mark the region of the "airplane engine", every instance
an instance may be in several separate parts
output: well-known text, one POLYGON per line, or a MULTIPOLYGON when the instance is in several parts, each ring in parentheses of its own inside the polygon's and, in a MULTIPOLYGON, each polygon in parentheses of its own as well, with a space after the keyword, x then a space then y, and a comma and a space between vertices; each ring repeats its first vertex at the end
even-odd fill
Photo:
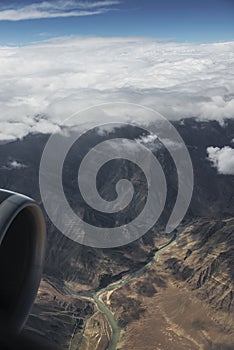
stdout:
POLYGON ((0 192, 0 325, 1 333, 18 335, 20 333, 27 319, 36 296, 41 278, 44 257, 46 236, 45 221, 41 210, 38 204, 33 200, 23 195, 1 189, 0 192))

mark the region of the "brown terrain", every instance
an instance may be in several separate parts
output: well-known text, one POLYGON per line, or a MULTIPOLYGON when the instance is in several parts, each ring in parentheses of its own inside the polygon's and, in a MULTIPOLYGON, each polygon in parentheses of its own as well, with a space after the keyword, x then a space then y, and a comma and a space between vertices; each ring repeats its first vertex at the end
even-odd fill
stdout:
MULTIPOLYGON (((234 176, 219 174, 207 158, 207 147, 233 147, 234 129, 234 120, 228 120, 222 125, 214 121, 203 122, 190 118, 173 123, 185 142, 191 156, 194 168, 194 186, 193 197, 188 211, 184 219, 188 226, 180 236, 176 244, 160 255, 158 261, 140 276, 122 287, 103 295, 102 299, 112 311, 121 331, 120 339, 117 348, 123 350, 142 349, 146 350, 167 349, 184 349, 225 350, 234 349, 233 315, 234 247, 234 198, 233 194, 234 176)), ((149 146, 161 164, 169 185, 165 208, 157 225, 140 239, 128 245, 111 249, 96 249, 80 245, 70 240, 60 233, 45 214, 48 237, 44 276, 38 296, 27 325, 28 331, 36 333, 60 345, 63 349, 96 350, 106 350, 112 336, 110 326, 106 317, 99 310, 91 297, 98 291, 138 270, 150 261, 159 247, 163 246, 172 237, 166 237, 162 233, 174 205, 177 193, 177 172, 170 156, 166 150, 156 141, 149 146)), ((115 186, 119 180, 125 178, 130 180, 134 187, 134 196, 131 204, 120 213, 105 215, 90 208, 81 198, 77 184, 77 173, 80 161, 93 146, 106 139, 124 137, 134 140, 142 136, 142 131, 126 127, 102 136, 94 131, 72 148, 64 164, 63 181, 66 196, 73 210, 85 221, 96 226, 110 227, 132 221, 143 209, 147 195, 147 187, 142 173, 135 165, 119 160, 105 164, 97 178, 97 186, 101 196, 108 201, 116 198, 115 186)), ((0 144, 0 184, 2 188, 23 193, 34 198, 41 204, 38 175, 41 156, 49 135, 32 134, 20 140, 0 144), (19 168, 9 167, 13 159, 25 166, 19 168)), ((56 201, 53 210, 60 219, 63 212, 56 201)))
MULTIPOLYGON (((151 265, 148 270, 125 285, 113 291, 106 292, 102 299, 112 312, 121 330, 121 334, 117 350, 181 350, 185 349, 224 350, 234 349, 234 277, 233 271, 234 249, 234 219, 217 220, 207 221, 203 219, 187 226, 180 235, 178 240, 168 249, 160 254, 156 262, 151 265)), ((64 286, 53 288, 50 283, 42 281, 39 295, 29 322, 31 328, 40 329, 43 336, 61 345, 65 348, 84 350, 107 350, 111 335, 111 329, 105 316, 99 311, 88 297, 86 301, 77 296, 67 294, 67 290, 64 286)), ((69 288, 79 290, 81 286, 68 283, 69 288)), ((165 238, 160 242, 165 244, 165 238)))
POLYGON ((199 349, 216 349, 229 350, 234 349, 234 280, 233 275, 234 251, 233 247, 234 239, 234 219, 208 222, 202 220, 188 227, 181 233, 177 243, 168 250, 160 255, 157 262, 151 266, 149 271, 142 276, 120 290, 112 293, 110 300, 112 309, 118 319, 125 320, 125 332, 120 349, 152 350, 199 349), (136 315, 135 308, 141 313, 136 315))

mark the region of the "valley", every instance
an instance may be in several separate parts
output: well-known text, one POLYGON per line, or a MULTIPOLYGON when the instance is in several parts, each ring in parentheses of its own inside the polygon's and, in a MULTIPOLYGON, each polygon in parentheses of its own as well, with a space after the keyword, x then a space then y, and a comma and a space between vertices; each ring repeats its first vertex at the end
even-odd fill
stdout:
MULTIPOLYGON (((231 147, 234 136, 234 123, 231 119, 222 126, 216 121, 200 122, 191 118, 173 123, 187 144, 194 167, 194 176, 195 180, 193 197, 187 214, 182 223, 184 229, 171 247, 158 255, 158 250, 169 242, 174 237, 164 233, 164 227, 176 199, 176 171, 165 149, 154 143, 149 145, 161 163, 170 185, 165 209, 158 223, 141 238, 127 245, 109 249, 99 249, 83 246, 70 240, 60 233, 45 214, 48 239, 44 273, 37 299, 26 326, 26 330, 48 340, 64 349, 77 350, 106 350, 113 345, 118 350, 182 350, 186 349, 219 350, 233 349, 234 320, 233 315, 234 276, 233 272, 234 260, 234 198, 233 194, 234 176, 219 174, 207 158, 207 147, 231 147), (150 264, 155 255, 158 261, 150 264), (128 280, 129 276, 137 277, 128 280)), ((80 161, 90 148, 104 138, 91 132, 87 142, 83 140, 80 148, 74 147, 69 154, 64 165, 64 183, 66 195, 74 211, 87 221, 99 226, 110 226, 131 220, 143 209, 147 193, 142 174, 136 167, 121 160, 104 166, 97 181, 98 190, 105 200, 113 200, 115 193, 115 183, 122 178, 127 178, 133 183, 136 193, 130 206, 116 215, 111 214, 105 217, 82 202, 77 191, 77 169, 80 161)), ((0 177, 1 187, 31 196, 41 203, 38 181, 38 171, 42 152, 49 135, 31 134, 21 140, 0 144, 0 177), (13 168, 14 160, 23 166, 13 168)), ((103 136, 110 138, 125 136, 133 140, 141 137, 138 129, 122 129, 103 136)), ((54 202, 54 210, 60 218, 61 212, 59 206, 54 202)))
MULTIPOLYGON (((228 243, 217 245, 217 240, 233 242, 234 236, 234 219, 227 219, 222 222, 217 221, 209 222, 202 221, 195 222, 183 228, 178 236, 174 237, 171 242, 158 250, 152 260, 139 270, 100 290, 92 296, 91 291, 82 292, 65 287, 59 291, 67 299, 71 298, 80 302, 93 302, 93 314, 84 321, 83 327, 79 328, 75 323, 71 339, 67 338, 67 343, 64 347, 73 350, 97 350, 106 349, 111 350, 130 349, 149 350, 153 347, 160 350, 175 349, 199 349, 210 350, 217 349, 228 350, 233 348, 234 321, 233 310, 234 306, 232 297, 234 288, 232 274, 233 254, 228 254, 229 247, 228 243), (218 266, 219 257, 226 252, 230 259, 221 259, 222 269, 218 266), (210 267, 209 272, 201 284, 203 273, 210 267), (209 290, 213 291, 211 296, 209 290), (211 249, 214 244, 215 249, 211 249), (221 290, 226 289, 225 293, 221 290)), ((45 322, 52 323, 49 319, 45 322)))

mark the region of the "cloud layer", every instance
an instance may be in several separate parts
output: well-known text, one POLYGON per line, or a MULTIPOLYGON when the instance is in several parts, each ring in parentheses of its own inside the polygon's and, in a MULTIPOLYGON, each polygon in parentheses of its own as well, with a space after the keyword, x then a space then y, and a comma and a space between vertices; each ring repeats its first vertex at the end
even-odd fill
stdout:
MULTIPOLYGON (((58 123, 78 111, 96 104, 111 102, 127 102, 140 104, 155 109, 169 119, 177 119, 189 117, 196 117, 202 119, 215 119, 221 122, 226 118, 234 118, 234 42, 207 44, 186 44, 166 42, 158 42, 152 39, 134 38, 125 38, 69 37, 55 39, 24 47, 0 47, 0 108, 1 112, 0 123, 0 140, 13 139, 17 137, 22 137, 29 132, 51 132, 58 123)), ((148 123, 146 116, 142 122, 148 123)), ((80 123, 86 122, 81 119, 80 123)))
POLYGON ((66 1, 60 0, 55 1, 45 1, 38 3, 33 3, 26 5, 18 5, 15 3, 0 9, 0 21, 4 20, 11 21, 16 21, 48 18, 71 17, 75 17, 95 15, 105 13, 111 10, 113 5, 119 4, 119 1, 115 0, 111 1, 106 0, 93 2, 87 1, 70 0, 66 1))
POLYGON ((222 148, 216 147, 209 147, 207 148, 208 158, 213 164, 214 167, 216 167, 219 174, 230 175, 234 175, 234 149, 228 146, 226 146, 222 148))

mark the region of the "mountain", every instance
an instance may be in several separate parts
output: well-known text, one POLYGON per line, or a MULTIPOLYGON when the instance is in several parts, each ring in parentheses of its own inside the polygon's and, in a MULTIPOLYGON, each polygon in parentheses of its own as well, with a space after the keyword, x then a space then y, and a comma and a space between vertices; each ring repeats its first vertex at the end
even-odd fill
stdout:
MULTIPOLYGON (((219 324, 223 322, 229 324, 223 331, 233 335, 233 292, 234 277, 232 269, 234 257, 233 252, 234 176, 219 174, 208 158, 207 147, 231 147, 234 136, 234 120, 228 120, 222 125, 214 121, 198 121, 194 119, 184 119, 173 124, 184 140, 189 151, 194 166, 194 190, 191 203, 183 223, 185 229, 180 235, 176 245, 160 255, 159 263, 147 273, 139 277, 135 286, 135 281, 103 297, 118 320, 129 349, 134 348, 130 340, 133 331, 141 332, 147 326, 147 317, 154 318, 155 314, 146 316, 148 311, 152 311, 152 302, 159 303, 162 315, 152 323, 166 322, 165 327, 181 330, 175 334, 179 348, 228 349, 231 343, 228 335, 221 337, 224 345, 210 339, 215 329, 220 334, 219 324), (206 320, 197 318, 191 321, 190 328, 197 331, 198 335, 190 334, 187 326, 179 324, 175 317, 176 297, 169 311, 162 296, 168 294, 168 298, 176 292, 180 301, 188 296, 207 310, 213 310, 214 317, 206 320), (178 340, 183 337, 183 346, 178 340), (169 313, 174 307, 174 315, 169 313)), ((149 262, 160 247, 170 240, 173 234, 167 236, 163 230, 175 202, 177 190, 177 173, 169 152, 155 139, 148 146, 155 153, 161 164, 169 184, 165 209, 158 223, 142 238, 125 246, 109 249, 97 249, 83 246, 68 239, 57 230, 46 215, 48 242, 43 283, 28 327, 66 347, 70 347, 71 333, 75 338, 75 343, 80 342, 81 350, 86 349, 87 344, 82 343, 84 336, 90 340, 89 347, 95 349, 91 340, 102 332, 99 350, 105 349, 111 338, 111 328, 105 317, 97 309, 93 300, 86 300, 75 293, 92 295, 112 283, 118 281, 139 270, 149 262), (91 316, 97 314, 97 318, 91 316)), ((81 198, 77 184, 77 173, 80 162, 91 147, 106 139, 124 137, 134 140, 141 140, 145 135, 139 127, 122 127, 103 134, 93 131, 72 147, 64 164, 63 179, 66 195, 73 210, 81 215, 83 219, 97 226, 113 227, 117 224, 131 221, 143 209, 147 196, 147 188, 144 176, 137 166, 123 159, 109 162, 101 170, 97 179, 97 187, 101 195, 108 201, 116 197, 115 184, 119 179, 127 178, 133 183, 135 194, 129 206, 119 213, 104 215, 88 206, 81 198)), ((49 135, 36 134, 28 135, 24 139, 0 144, 0 186, 15 191, 31 196, 40 202, 39 181, 39 168, 41 156, 49 135)), ((54 209, 58 216, 63 215, 55 202, 54 209)), ((159 346, 170 349, 168 343, 159 346)), ((154 346, 155 338, 148 345, 154 346)), ((123 342, 122 349, 126 348, 123 342)), ((194 311, 195 306, 189 310, 194 311)))
POLYGON ((233 338, 234 332, 234 281, 233 270, 234 248, 234 219, 213 220, 200 219, 186 226, 180 234, 176 244, 161 254, 156 263, 152 265, 144 275, 112 294, 108 299, 113 312, 119 320, 125 319, 125 336, 123 349, 151 349, 152 345, 161 349, 181 349, 230 350, 234 348, 233 338), (137 319, 132 313, 131 308, 125 306, 138 301, 138 310, 142 310, 137 319))

